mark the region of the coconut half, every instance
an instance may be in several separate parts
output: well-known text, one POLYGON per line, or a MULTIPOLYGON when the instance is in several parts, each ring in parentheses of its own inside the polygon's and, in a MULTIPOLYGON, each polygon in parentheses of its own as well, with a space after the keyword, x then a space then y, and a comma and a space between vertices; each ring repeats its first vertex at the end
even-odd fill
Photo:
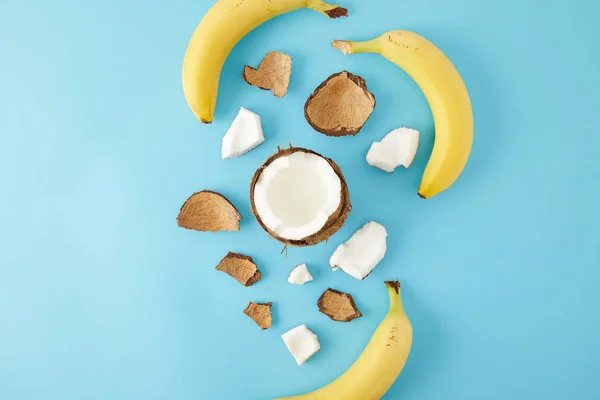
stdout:
POLYGON ((280 151, 268 159, 256 172, 252 180, 250 194, 252 211, 261 226, 270 236, 287 245, 300 246, 314 245, 329 238, 344 224, 351 209, 348 188, 340 169, 333 161, 313 151, 301 148, 288 148, 280 151))

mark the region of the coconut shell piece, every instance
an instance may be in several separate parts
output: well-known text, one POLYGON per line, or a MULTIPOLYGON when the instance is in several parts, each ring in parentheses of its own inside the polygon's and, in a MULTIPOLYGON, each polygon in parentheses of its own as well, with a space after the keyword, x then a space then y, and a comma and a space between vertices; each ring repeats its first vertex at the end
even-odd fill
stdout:
POLYGON ((235 207, 226 198, 220 194, 209 190, 204 190, 193 194, 189 197, 183 205, 177 218, 178 225, 186 229, 215 232, 216 231, 239 231, 239 221, 243 218, 235 207))
POLYGON ((250 302, 246 308, 243 313, 254 320, 259 327, 263 330, 270 328, 272 324, 272 319, 271 310, 272 302, 260 303, 250 302))
POLYGON ((317 304, 321 312, 335 321, 345 322, 349 322, 362 316, 362 314, 358 309, 351 295, 329 288, 320 297, 317 304))
POLYGON ((332 160, 321 155, 311 150, 297 147, 292 147, 290 144, 290 148, 281 149, 267 160, 255 173, 251 183, 250 194, 251 210, 261 227, 273 238, 284 244, 299 247, 311 246, 317 244, 326 240, 339 230, 343 225, 352 209, 348 187, 341 170, 337 164, 332 160), (257 182, 263 170, 278 158, 295 153, 296 152, 303 152, 313 154, 324 158, 331 166, 340 179, 341 185, 341 198, 339 207, 328 219, 324 226, 317 232, 300 240, 289 240, 278 235, 264 224, 257 211, 254 199, 254 190, 257 182))
POLYGON ((251 286, 261 279, 261 274, 251 257, 236 253, 229 252, 220 262, 216 268, 216 270, 224 272, 235 279, 243 285, 247 287, 251 286))
POLYGON ((245 65, 242 77, 248 84, 259 87, 260 89, 269 90, 277 97, 281 98, 286 94, 290 80, 292 60, 291 56, 287 54, 279 52, 269 52, 260 63, 257 69, 245 65))
POLYGON ((305 117, 309 124, 317 131, 329 136, 339 136, 356 135, 367 121, 375 107, 376 103, 374 95, 368 91, 364 79, 345 71, 332 75, 319 85, 306 101, 304 110, 305 117))

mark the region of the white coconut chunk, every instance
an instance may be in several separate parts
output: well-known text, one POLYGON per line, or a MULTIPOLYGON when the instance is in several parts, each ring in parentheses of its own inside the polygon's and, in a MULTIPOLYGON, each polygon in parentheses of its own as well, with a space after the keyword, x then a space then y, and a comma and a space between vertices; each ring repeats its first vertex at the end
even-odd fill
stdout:
POLYGON ((316 335, 303 324, 296 327, 282 334, 281 336, 287 347, 299 366, 303 365, 305 361, 315 354, 320 348, 320 344, 316 335))
POLYGON ((253 149, 265 141, 262 128, 260 116, 251 111, 241 107, 239 112, 228 130, 222 140, 222 159, 227 159, 237 157, 246 153, 253 149))
POLYGON ((254 202, 257 214, 264 225, 281 237, 290 240, 300 240, 318 232, 323 228, 330 216, 336 212, 342 200, 341 193, 341 180, 327 160, 316 154, 299 151, 286 156, 280 157, 264 168, 254 187, 254 202))
POLYGON ((408 128, 398 128, 389 133, 379 142, 374 142, 371 146, 367 154, 366 159, 369 165, 373 166, 388 172, 392 173, 396 167, 401 165, 408 169, 416 155, 419 142, 419 131, 408 128))
POLYGON ((386 237, 388 232, 384 226, 376 222, 371 221, 366 224, 360 229, 346 242, 340 245, 335 251, 331 257, 329 262, 333 271, 340 269, 357 279, 362 280, 371 272, 384 257, 387 249, 386 237))
POLYGON ((304 283, 314 280, 308 269, 306 264, 300 264, 293 269, 290 274, 288 278, 288 282, 292 284, 303 285, 304 283))
POLYGON ((367 154, 366 159, 369 165, 370 165, 390 173, 393 172, 397 165, 390 155, 388 150, 379 142, 374 142, 371 146, 367 154))

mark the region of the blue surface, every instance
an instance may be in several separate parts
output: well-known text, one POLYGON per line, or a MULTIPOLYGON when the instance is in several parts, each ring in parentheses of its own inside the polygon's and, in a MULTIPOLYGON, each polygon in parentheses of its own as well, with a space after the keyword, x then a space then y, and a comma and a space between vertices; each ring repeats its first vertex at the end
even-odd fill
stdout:
POLYGON ((406 308, 414 325, 414 346, 406 368, 384 399, 600 399, 600 334, 600 248, 598 96, 600 89, 599 3, 592 0, 567 1, 467 0, 376 1, 344 0, 352 17, 333 22, 307 10, 279 17, 254 31, 235 48, 225 65, 215 123, 206 127, 197 122, 186 105, 181 90, 181 63, 189 37, 212 0, 3 1, 0 5, 0 246, 0 398, 4 400, 39 399, 265 399, 317 388, 339 375, 354 361, 387 309, 383 279, 401 278, 406 308), (433 123, 426 101, 413 82, 395 66, 374 55, 343 56, 329 48, 330 38, 368 39, 388 30, 403 28, 419 32, 440 46, 460 69, 472 97, 477 130, 471 160, 457 184, 441 196, 423 202, 415 193, 433 144, 433 123), (290 249, 288 258, 279 255, 281 244, 269 239, 249 213, 248 187, 252 173, 281 143, 316 149, 339 163, 348 180, 354 209, 345 227, 327 243, 304 249, 290 249), (376 110, 359 136, 333 140, 311 130, 301 112, 307 96, 327 75, 344 69, 363 76, 377 99, 376 110), (372 218, 389 228, 387 257, 364 282, 328 270, 327 261, 334 248, 372 218), (239 233, 202 234, 177 228, 175 218, 186 196, 201 189, 217 190, 228 196, 245 216, 239 233), (414 167, 388 175, 367 165, 364 158, 370 143, 401 124, 421 129, 423 140, 414 167), (294 57, 290 91, 282 100, 248 85, 239 77, 244 64, 256 65, 269 50, 283 50, 294 57), (220 139, 241 105, 261 114, 267 142, 242 158, 220 161, 220 139), (352 293, 365 317, 348 324, 334 323, 315 309, 316 298, 329 286, 352 293), (320 337, 323 349, 302 368, 297 367, 278 335, 304 322, 320 337), (247 289, 213 268, 229 249, 254 256, 265 278, 247 289), (274 301, 274 327, 263 333, 241 312, 249 301, 274 301), (291 267, 306 261, 317 279, 303 287, 291 287, 285 280, 291 267))

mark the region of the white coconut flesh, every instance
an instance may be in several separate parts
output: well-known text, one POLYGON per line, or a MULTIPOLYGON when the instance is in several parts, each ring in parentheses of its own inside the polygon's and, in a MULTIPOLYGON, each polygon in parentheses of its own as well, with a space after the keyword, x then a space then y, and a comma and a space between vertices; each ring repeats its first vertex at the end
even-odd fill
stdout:
POLYGON ((299 366, 301 366, 320 349, 320 344, 317 335, 308 329, 306 325, 302 324, 282 334, 281 336, 287 347, 299 366))
POLYGON ((348 274, 357 279, 362 280, 373 270, 386 254, 387 248, 387 241, 386 243, 387 231, 383 225, 372 221, 366 224, 360 229, 346 242, 337 247, 330 259, 330 267, 334 270, 341 269, 348 274))
POLYGON ((337 211, 342 200, 340 179, 332 167, 324 158, 314 154, 299 151, 288 155, 279 157, 263 169, 254 187, 254 203, 257 214, 265 226, 282 238, 289 240, 301 240, 320 231, 327 222, 331 215, 337 211))
POLYGON ((306 264, 300 264, 293 269, 290 274, 288 278, 288 282, 292 284, 301 285, 314 279, 310 273, 306 264))
POLYGON ((222 140, 222 159, 227 159, 237 157, 250 151, 265 141, 262 128, 260 116, 251 111, 241 107, 239 112, 226 133, 222 140))
POLYGON ((366 159, 370 165, 391 173, 393 172, 395 168, 401 165, 408 169, 416 155, 419 143, 419 131, 408 128, 398 128, 389 133, 379 142, 373 142, 367 154, 366 159))

